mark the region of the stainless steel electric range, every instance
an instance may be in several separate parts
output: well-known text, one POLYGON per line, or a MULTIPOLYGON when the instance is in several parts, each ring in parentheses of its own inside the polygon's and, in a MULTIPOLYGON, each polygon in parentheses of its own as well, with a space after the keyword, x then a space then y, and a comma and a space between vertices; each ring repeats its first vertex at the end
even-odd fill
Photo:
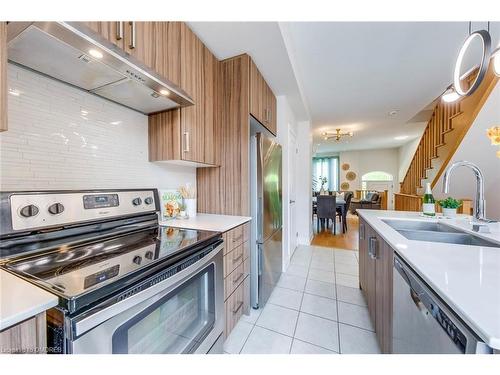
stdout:
POLYGON ((31 192, 0 192, 0 267, 58 296, 60 304, 47 312, 48 332, 48 351, 54 353, 203 353, 221 350, 224 317, 223 306, 222 238, 220 233, 164 227, 158 225, 159 202, 157 189, 137 189, 129 190, 53 191, 31 192))

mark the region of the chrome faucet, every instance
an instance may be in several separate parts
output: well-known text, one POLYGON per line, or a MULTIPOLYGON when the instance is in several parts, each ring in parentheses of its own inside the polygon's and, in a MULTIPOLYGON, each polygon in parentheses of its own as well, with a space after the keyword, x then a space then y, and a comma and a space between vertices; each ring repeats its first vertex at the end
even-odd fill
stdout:
POLYGON ((474 217, 475 221, 482 222, 491 222, 485 216, 485 210, 484 187, 484 178, 482 173, 478 166, 473 163, 466 161, 457 161, 447 168, 444 174, 443 183, 443 193, 448 193, 449 189, 449 184, 451 173, 455 168, 463 166, 470 168, 474 172, 476 179, 476 195, 474 205, 474 217))

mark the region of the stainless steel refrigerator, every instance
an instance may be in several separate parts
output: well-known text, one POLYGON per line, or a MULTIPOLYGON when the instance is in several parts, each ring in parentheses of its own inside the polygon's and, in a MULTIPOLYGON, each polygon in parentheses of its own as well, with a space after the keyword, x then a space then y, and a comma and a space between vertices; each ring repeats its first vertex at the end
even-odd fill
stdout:
POLYGON ((250 163, 251 177, 251 197, 252 223, 251 276, 251 303, 254 308, 263 307, 277 283, 282 272, 282 146, 258 131, 251 139, 251 159, 250 163))

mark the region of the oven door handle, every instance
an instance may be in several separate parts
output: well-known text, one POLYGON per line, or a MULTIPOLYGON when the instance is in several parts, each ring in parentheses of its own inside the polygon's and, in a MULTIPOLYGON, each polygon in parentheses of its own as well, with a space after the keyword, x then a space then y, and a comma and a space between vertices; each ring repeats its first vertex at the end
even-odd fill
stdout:
MULTIPOLYGON (((160 293, 173 290, 178 286, 189 279, 193 275, 211 263, 213 263, 216 256, 221 253, 223 246, 222 243, 200 260, 169 278, 134 295, 119 302, 102 309, 98 310, 94 313, 86 313, 81 316, 77 317, 72 320, 72 328, 74 336, 77 337, 85 333, 106 321, 160 293)), ((215 262, 216 274, 220 273, 222 276, 222 262, 215 262)))

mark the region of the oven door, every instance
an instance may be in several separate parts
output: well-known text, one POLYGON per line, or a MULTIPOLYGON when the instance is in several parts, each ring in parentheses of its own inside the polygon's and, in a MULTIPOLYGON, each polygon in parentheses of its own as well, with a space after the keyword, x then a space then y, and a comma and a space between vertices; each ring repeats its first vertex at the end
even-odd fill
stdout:
POLYGON ((223 332, 223 300, 222 245, 203 258, 163 281, 135 295, 82 319, 76 318, 71 324, 76 338, 70 341, 70 352, 77 354, 82 353, 120 353, 143 354, 176 353, 207 353, 223 332))

